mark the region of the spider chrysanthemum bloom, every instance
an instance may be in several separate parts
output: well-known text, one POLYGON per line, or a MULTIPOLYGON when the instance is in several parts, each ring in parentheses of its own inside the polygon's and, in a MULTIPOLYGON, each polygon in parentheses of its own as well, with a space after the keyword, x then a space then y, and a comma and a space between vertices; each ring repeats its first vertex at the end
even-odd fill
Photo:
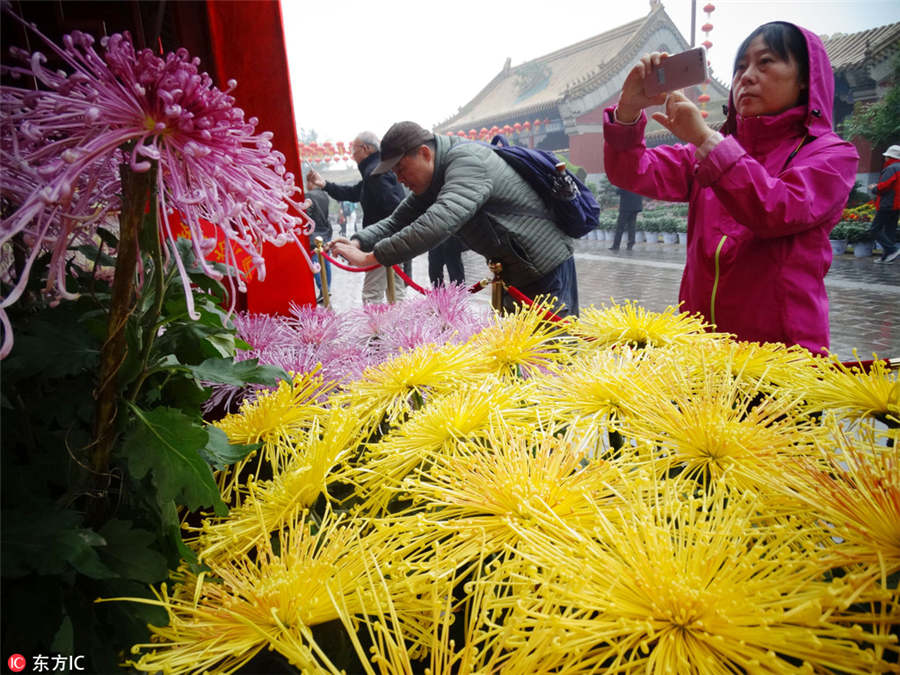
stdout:
POLYGON ((522 428, 528 428, 536 422, 532 410, 523 406, 523 391, 498 379, 488 379, 478 385, 465 386, 430 400, 427 406, 411 415, 405 422, 376 442, 367 446, 361 466, 348 469, 346 480, 357 487, 359 497, 363 498, 364 510, 370 513, 380 512, 400 492, 403 479, 416 467, 423 464, 430 465, 438 455, 454 454, 459 443, 467 439, 482 438, 495 426, 503 422, 510 426, 517 424, 522 428))
MULTIPOLYGON (((470 563, 482 555, 502 552, 528 536, 532 529, 554 529, 575 527, 600 505, 608 505, 611 509, 620 508, 623 502, 614 494, 612 485, 621 479, 620 469, 605 461, 587 459, 594 445, 573 429, 557 435, 535 429, 509 428, 499 425, 477 441, 470 440, 460 443, 455 453, 436 456, 429 466, 415 470, 404 482, 404 490, 443 531, 454 535, 445 548, 452 550, 453 559, 470 563)), ((637 473, 631 479, 637 481, 637 473)))
POLYGON ((619 427, 623 435, 657 445, 656 455, 667 458, 672 468, 683 470, 683 477, 707 480, 725 476, 730 485, 758 489, 768 486, 767 493, 780 479, 779 466, 812 452, 817 425, 805 415, 802 398, 789 393, 783 396, 762 392, 757 381, 735 378, 729 365, 719 360, 685 368, 679 366, 680 360, 675 356, 667 362, 660 360, 655 367, 662 368, 657 377, 643 379, 644 397, 624 406, 619 427))
POLYGON ((869 368, 844 364, 833 356, 830 360, 820 360, 817 374, 818 378, 808 393, 808 399, 811 409, 831 411, 853 420, 859 420, 866 417, 874 417, 894 429, 900 428, 900 371, 891 371, 890 366, 881 360, 875 360, 869 368))
POLYGON ((677 313, 677 307, 668 307, 662 312, 650 312, 635 302, 630 301, 623 304, 616 304, 598 309, 593 306, 583 310, 572 328, 572 333, 590 341, 591 348, 613 345, 629 345, 637 347, 652 346, 661 347, 674 344, 686 345, 698 340, 711 339, 705 331, 708 327, 699 315, 691 315, 687 312, 677 313))
POLYGON ((508 377, 517 377, 529 375, 570 358, 570 351, 565 344, 567 331, 572 325, 571 321, 554 322, 545 318, 550 306, 541 302, 528 307, 519 306, 512 314, 495 315, 490 324, 471 338, 468 343, 480 354, 480 370, 508 377))
POLYGON ((330 474, 345 457, 355 451, 360 439, 356 420, 345 415, 341 409, 332 408, 319 419, 313 421, 309 430, 296 434, 289 440, 279 441, 289 444, 278 453, 287 459, 270 480, 258 481, 251 477, 233 490, 237 503, 225 517, 206 519, 198 530, 198 535, 191 545, 204 563, 215 556, 229 556, 242 555, 256 546, 271 532, 280 530, 284 525, 326 493, 330 474))
POLYGON ((791 671, 801 665, 810 672, 833 671, 852 673, 883 672, 888 666, 871 645, 890 646, 892 637, 868 632, 852 622, 878 622, 878 613, 848 608, 853 601, 869 594, 890 599, 891 593, 876 589, 864 578, 853 574, 831 581, 822 579, 813 539, 798 547, 796 525, 771 521, 762 527, 756 519, 760 501, 755 495, 722 488, 698 497, 689 497, 672 481, 662 484, 656 499, 635 499, 617 521, 598 510, 591 528, 581 538, 569 539, 565 531, 536 533, 521 554, 534 563, 533 584, 514 597, 496 599, 509 610, 505 620, 504 646, 512 654, 506 664, 508 672, 623 672, 667 673, 791 671))
MULTIPOLYGON (((0 148, 3 154, 3 193, 15 201, 15 210, 2 221, 0 244, 21 232, 31 241, 32 251, 53 250, 52 266, 60 269, 50 277, 61 278, 67 246, 76 233, 93 232, 109 210, 120 209, 118 165, 124 162, 133 172, 144 172, 157 163, 156 185, 161 231, 171 244, 178 235, 169 215, 177 211, 190 232, 198 264, 214 279, 223 276, 204 260, 216 242, 204 236, 200 219, 213 223, 224 238, 225 263, 240 271, 234 251, 235 244, 247 253, 261 278, 266 274, 260 247, 265 240, 280 245, 296 239, 296 229, 308 222, 294 196, 299 191, 281 153, 273 150, 270 132, 255 134, 256 118, 246 120, 229 92, 237 85, 231 80, 226 91, 219 90, 183 48, 162 58, 148 49, 136 52, 127 33, 102 38, 103 54, 95 52, 93 37, 77 31, 64 37, 60 47, 29 26, 67 69, 48 70, 44 54, 13 50, 23 65, 2 67, 3 75, 28 83, 21 87, 4 84, 0 90, 0 148)), ((36 253, 29 258, 11 293, 0 304, 3 309, 20 297, 36 253)), ((194 314, 189 284, 185 281, 189 313, 194 314)), ((186 275, 179 255, 173 256, 184 280, 186 275)))
POLYGON ((360 609, 360 598, 372 592, 368 579, 372 558, 361 553, 370 549, 361 542, 363 524, 327 514, 321 524, 303 515, 286 522, 273 539, 264 538, 254 556, 232 556, 212 559, 208 573, 170 596, 164 585, 155 601, 138 598, 115 598, 164 607, 168 614, 168 626, 151 626, 153 643, 134 645, 133 652, 142 654, 139 659, 128 664, 139 671, 150 672, 232 673, 246 663, 262 649, 273 649, 304 672, 337 672, 322 646, 317 645, 311 627, 337 619, 350 626, 350 615, 360 609))
POLYGON ((373 419, 377 424, 384 416, 390 424, 401 420, 413 410, 418 409, 429 396, 448 392, 462 384, 475 381, 476 376, 472 371, 473 350, 465 345, 442 345, 426 344, 367 368, 360 379, 348 385, 346 397, 351 407, 360 420, 373 419))
POLYGON ((616 430, 623 403, 629 401, 636 406, 635 399, 640 399, 646 387, 645 378, 660 377, 659 370, 647 365, 650 352, 645 350, 637 351, 623 348, 615 350, 600 349, 588 351, 574 359, 572 363, 541 376, 534 378, 533 382, 540 405, 546 415, 596 434, 605 429, 612 431, 616 430))
POLYGON ((295 447, 316 418, 325 417, 327 408, 320 399, 333 390, 334 383, 324 382, 316 367, 312 372, 295 375, 290 383, 282 380, 274 390, 259 392, 255 399, 244 401, 238 413, 228 415, 212 424, 224 432, 232 444, 252 444, 261 442, 263 446, 218 474, 217 480, 225 500, 235 495, 239 477, 246 468, 255 462, 255 467, 251 469, 251 474, 258 477, 266 466, 275 474, 290 462, 295 452, 295 447))
POLYGON ((895 448, 876 444, 872 428, 860 429, 853 435, 848 435, 831 420, 833 435, 819 443, 819 454, 816 461, 808 459, 801 463, 784 483, 783 489, 800 501, 805 509, 818 518, 823 527, 823 541, 828 545, 821 553, 836 560, 835 565, 862 564, 883 580, 900 572, 900 456, 895 448))

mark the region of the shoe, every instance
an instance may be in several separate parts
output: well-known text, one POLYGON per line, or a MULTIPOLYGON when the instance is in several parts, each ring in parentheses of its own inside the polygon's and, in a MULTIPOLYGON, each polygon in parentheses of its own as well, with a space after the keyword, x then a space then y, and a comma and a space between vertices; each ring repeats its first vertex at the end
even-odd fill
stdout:
POLYGON ((627 245, 627 250, 631 250, 633 249, 633 245, 632 244, 628 244, 630 245, 627 245))
POLYGON ((616 246, 612 246, 608 248, 608 250, 613 251, 618 251, 620 247, 616 246))
POLYGON ((324 299, 323 295, 319 295, 316 300, 317 304, 323 304, 324 300, 324 299))
POLYGON ((892 262, 900 256, 900 246, 898 246, 893 252, 885 256, 880 260, 884 263, 888 263, 892 262))

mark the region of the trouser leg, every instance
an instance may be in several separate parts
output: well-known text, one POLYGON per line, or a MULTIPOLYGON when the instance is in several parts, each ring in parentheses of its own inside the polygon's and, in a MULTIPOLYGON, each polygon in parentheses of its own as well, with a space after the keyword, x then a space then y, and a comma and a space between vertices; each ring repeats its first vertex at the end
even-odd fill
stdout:
POLYGON ((386 271, 384 267, 379 266, 378 268, 365 272, 364 276, 362 294, 362 300, 363 304, 371 304, 385 302, 386 278, 386 271))

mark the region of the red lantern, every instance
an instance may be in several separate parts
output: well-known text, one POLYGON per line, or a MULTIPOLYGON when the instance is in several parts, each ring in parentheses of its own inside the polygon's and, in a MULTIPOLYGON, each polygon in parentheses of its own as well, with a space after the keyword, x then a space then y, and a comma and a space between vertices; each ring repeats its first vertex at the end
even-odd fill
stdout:
POLYGON ((522 127, 521 123, 516 122, 513 126, 513 130, 514 129, 516 133, 520 133, 522 129, 522 127))
POLYGON ((454 134, 454 132, 450 130, 449 129, 446 133, 447 136, 453 136, 454 134))
POLYGON ((702 44, 708 51, 713 45, 713 44, 710 40, 705 40, 702 44))
POLYGON ((456 133, 458 137, 465 137, 466 135, 466 133, 464 131, 460 130, 456 132, 456 133))
POLYGON ((709 14, 715 10, 715 5, 711 3, 709 3, 703 7, 703 11, 709 14))
POLYGON ((550 122, 549 118, 545 118, 542 123, 545 127, 546 126, 550 124, 550 122))
POLYGON ((522 128, 527 131, 531 129, 531 124, 529 121, 526 121, 522 124, 522 128))
POLYGON ((330 156, 326 156, 325 158, 324 156, 324 160, 327 164, 328 163, 331 161, 331 157, 330 156))
POLYGON ((502 132, 505 134, 510 134, 512 131, 512 127, 507 124, 502 127, 502 132))
POLYGON ((699 103, 705 103, 710 102, 711 98, 709 94, 704 93, 700 95, 699 95, 697 99, 699 103))
POLYGON ((348 161, 350 160, 350 156, 348 155, 344 155, 343 158, 344 161, 348 161))
POLYGON ((491 127, 490 132, 489 132, 491 136, 498 134, 500 132, 500 128, 495 125, 491 127))
POLYGON ((541 120, 539 119, 535 119, 533 123, 533 126, 536 128, 542 124, 541 120))
POLYGON ((705 110, 702 110, 700 111, 701 115, 704 119, 708 117, 709 113, 705 110))
POLYGON ((713 30, 713 26, 711 23, 707 22, 701 28, 701 30, 705 33, 707 33, 713 30))
POLYGON ((489 131, 486 127, 482 127, 480 131, 480 135, 483 136, 484 136, 488 135, 489 131))

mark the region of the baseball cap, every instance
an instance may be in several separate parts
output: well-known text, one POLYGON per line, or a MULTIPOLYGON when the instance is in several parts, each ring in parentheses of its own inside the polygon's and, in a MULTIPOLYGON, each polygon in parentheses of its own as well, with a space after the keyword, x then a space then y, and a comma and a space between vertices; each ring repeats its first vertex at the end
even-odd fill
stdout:
POLYGON ((883 154, 884 156, 889 157, 895 159, 900 159, 900 145, 891 145, 883 154))
POLYGON ((434 139, 434 134, 411 121, 401 121, 392 125, 384 135, 381 142, 381 160, 371 173, 375 175, 383 174, 391 170, 405 154, 426 142, 434 139))

